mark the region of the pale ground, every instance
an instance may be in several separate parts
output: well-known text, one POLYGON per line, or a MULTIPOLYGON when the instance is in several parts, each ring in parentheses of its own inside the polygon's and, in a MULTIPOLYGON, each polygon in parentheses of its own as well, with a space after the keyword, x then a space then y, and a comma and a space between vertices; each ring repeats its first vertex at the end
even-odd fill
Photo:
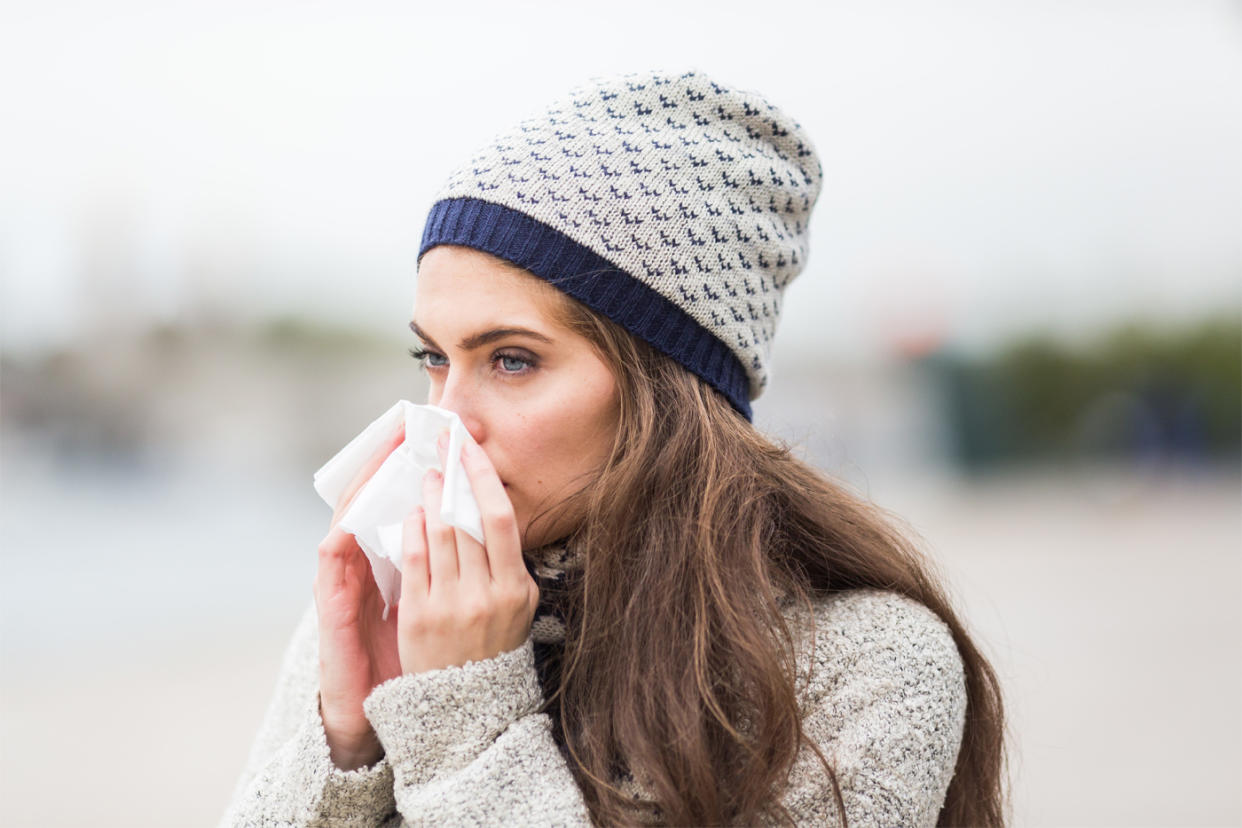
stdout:
MULTIPOLYGON (((916 527, 948 572, 968 619, 997 666, 1008 695, 1013 749, 1016 825, 1242 825, 1242 512, 1238 477, 1174 475, 1023 476, 969 485, 870 482, 873 495, 916 527)), ((115 645, 51 658, 5 657, 0 725, 0 823, 7 826, 168 826, 213 824, 221 815, 270 692, 279 656, 301 600, 284 598, 275 609, 219 614, 215 628, 132 649, 115 645)), ((297 596, 309 594, 308 567, 292 567, 297 596)))
POLYGON ((994 660, 1009 699, 1016 825, 1242 825, 1242 490, 1237 479, 1089 477, 998 481, 901 509, 901 497, 892 501, 923 534, 955 584, 968 618, 994 660))

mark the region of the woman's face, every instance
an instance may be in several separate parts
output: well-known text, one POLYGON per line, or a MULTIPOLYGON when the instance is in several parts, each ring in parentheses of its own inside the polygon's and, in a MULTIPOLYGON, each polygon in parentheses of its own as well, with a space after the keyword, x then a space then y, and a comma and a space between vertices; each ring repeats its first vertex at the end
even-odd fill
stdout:
POLYGON ((617 427, 618 393, 614 376, 590 342, 561 323, 557 311, 564 299, 548 284, 485 253, 464 247, 436 246, 422 256, 418 275, 412 328, 421 341, 419 354, 430 380, 429 402, 456 413, 493 463, 513 505, 525 547, 532 548, 559 538, 576 527, 554 509, 528 532, 533 518, 585 484, 608 456, 617 427))

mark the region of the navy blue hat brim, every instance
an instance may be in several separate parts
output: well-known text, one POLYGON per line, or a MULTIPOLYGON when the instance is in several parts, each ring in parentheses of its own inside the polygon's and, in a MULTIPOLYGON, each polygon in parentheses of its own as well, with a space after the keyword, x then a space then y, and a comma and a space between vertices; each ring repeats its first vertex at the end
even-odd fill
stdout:
POLYGON ((471 198, 455 198, 438 201, 431 209, 424 229, 419 256, 436 245, 459 245, 479 250, 506 260, 538 276, 581 303, 617 323, 691 371, 724 396, 748 420, 752 420, 747 372, 732 351, 686 312, 639 279, 554 228, 506 206, 471 198))

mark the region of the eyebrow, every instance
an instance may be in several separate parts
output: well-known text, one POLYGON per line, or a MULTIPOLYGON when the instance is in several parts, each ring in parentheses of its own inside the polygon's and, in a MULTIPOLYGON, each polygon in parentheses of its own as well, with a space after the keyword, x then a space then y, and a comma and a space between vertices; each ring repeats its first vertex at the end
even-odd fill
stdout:
MULTIPOLYGON (((518 327, 506 327, 490 329, 473 335, 462 340, 459 344, 459 349, 471 351, 510 336, 522 336, 531 338, 542 342, 551 344, 553 340, 543 334, 530 329, 518 327)), ((436 347, 441 347, 412 320, 409 325, 412 332, 421 339, 436 347)))

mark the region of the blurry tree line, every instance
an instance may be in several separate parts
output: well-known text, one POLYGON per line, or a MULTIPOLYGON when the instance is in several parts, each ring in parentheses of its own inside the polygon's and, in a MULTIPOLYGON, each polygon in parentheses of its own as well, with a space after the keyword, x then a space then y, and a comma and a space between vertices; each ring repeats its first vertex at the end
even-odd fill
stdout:
POLYGON ((1045 335, 1024 338, 986 358, 971 359, 943 352, 924 357, 919 366, 932 374, 941 392, 952 454, 966 469, 979 470, 1015 463, 1102 460, 1207 463, 1228 462, 1242 457, 1242 321, 1234 314, 1173 329, 1139 322, 1125 324, 1088 343, 1072 345, 1045 335))

